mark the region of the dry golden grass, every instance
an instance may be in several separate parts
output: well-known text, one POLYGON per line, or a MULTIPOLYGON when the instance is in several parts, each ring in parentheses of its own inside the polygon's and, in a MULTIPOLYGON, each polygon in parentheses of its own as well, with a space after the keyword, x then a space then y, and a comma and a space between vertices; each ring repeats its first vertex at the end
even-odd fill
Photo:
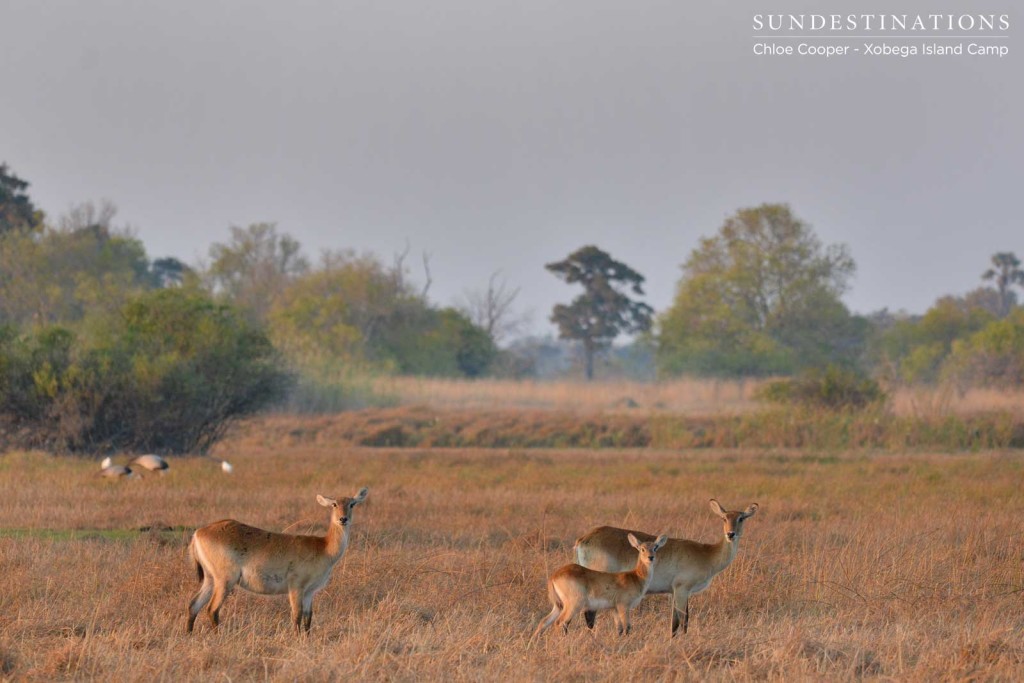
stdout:
POLYGON ((812 452, 694 451, 475 451, 342 449, 329 444, 306 444, 287 450, 259 446, 250 434, 243 449, 226 442, 219 452, 235 464, 235 475, 225 476, 210 459, 175 459, 167 476, 115 483, 98 479, 96 463, 34 454, 7 454, 0 462, 0 677, 13 679, 525 680, 1012 680, 1024 669, 1024 545, 1020 533, 1024 465, 1018 452, 959 455, 837 455, 812 452), (691 632, 670 641, 667 597, 652 596, 634 613, 634 634, 618 639, 606 614, 592 634, 579 623, 528 648, 527 636, 546 611, 545 576, 570 558, 573 539, 592 525, 605 522, 712 541, 722 528, 706 506, 712 495, 731 507, 759 501, 760 512, 747 523, 737 560, 691 603, 691 632), (211 632, 203 615, 193 636, 183 634, 188 600, 198 584, 185 554, 189 528, 229 516, 272 529, 305 532, 322 527, 326 515, 314 500, 316 493, 349 495, 362 485, 371 487, 369 502, 357 511, 350 550, 314 603, 313 632, 297 638, 289 627, 287 600, 235 591, 226 604, 220 632, 211 632), (132 531, 156 525, 175 527, 164 533, 132 531))
POLYGON ((755 380, 684 379, 660 382, 613 381, 545 381, 489 379, 469 380, 399 376, 374 379, 373 388, 376 393, 391 396, 403 404, 416 404, 448 409, 548 409, 583 412, 607 412, 630 411, 682 413, 699 416, 746 412, 758 406, 753 397, 759 382, 755 380))
MULTIPOLYGON (((374 393, 389 396, 404 405, 422 405, 434 408, 460 410, 491 409, 537 409, 593 413, 668 413, 699 417, 749 413, 764 406, 753 398, 757 390, 766 380, 724 380, 685 378, 655 382, 599 381, 588 383, 582 381, 476 380, 412 377, 381 377, 371 381, 374 393)), ((1024 392, 972 389, 961 394, 951 386, 936 387, 903 387, 892 392, 890 408, 898 416, 931 418, 953 415, 963 416, 999 412, 1024 417, 1024 392)))
POLYGON ((989 413, 1003 413, 1018 417, 1024 416, 1024 392, 1019 392, 990 389, 971 389, 962 394, 949 385, 939 387, 914 387, 902 388, 893 394, 891 408, 895 414, 916 417, 928 417, 954 415, 967 415, 989 413))

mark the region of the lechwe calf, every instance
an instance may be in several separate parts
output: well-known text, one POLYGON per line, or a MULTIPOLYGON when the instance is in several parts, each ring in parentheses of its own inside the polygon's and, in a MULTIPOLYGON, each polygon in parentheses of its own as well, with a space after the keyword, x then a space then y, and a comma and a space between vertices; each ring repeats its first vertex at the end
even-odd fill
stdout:
POLYGON ((369 489, 363 488, 355 497, 338 500, 317 496, 317 502, 331 510, 329 527, 325 536, 297 535, 276 533, 243 524, 234 520, 222 520, 201 528, 194 533, 189 549, 202 585, 190 602, 188 613, 187 631, 192 632, 197 615, 206 605, 213 627, 218 627, 220 607, 235 585, 259 594, 288 594, 292 620, 296 628, 310 631, 313 597, 328 581, 334 566, 344 554, 349 542, 349 528, 354 507, 366 499, 369 489))
POLYGON ((658 551, 667 542, 667 536, 662 536, 642 543, 630 533, 626 540, 635 550, 635 568, 631 571, 611 573, 589 569, 578 564, 568 564, 555 571, 548 581, 548 595, 554 609, 541 621, 531 637, 531 641, 557 620, 567 633, 569 621, 581 612, 586 612, 587 625, 592 627, 597 610, 614 609, 615 621, 619 635, 630 632, 630 610, 638 604, 647 590, 651 580, 652 570, 656 564, 658 551))
MULTIPOLYGON (((723 537, 716 543, 711 544, 682 539, 670 539, 659 554, 659 559, 647 590, 648 594, 673 593, 671 631, 674 637, 681 623, 684 634, 688 630, 689 612, 688 607, 689 597, 707 589, 715 576, 728 567, 735 557, 744 521, 755 514, 758 508, 756 502, 742 511, 725 511, 717 500, 711 499, 710 507, 724 522, 723 537)), ((576 541, 575 547, 576 561, 584 567, 607 572, 621 571, 631 563, 633 539, 650 540, 654 538, 651 534, 605 526, 593 529, 576 541)))

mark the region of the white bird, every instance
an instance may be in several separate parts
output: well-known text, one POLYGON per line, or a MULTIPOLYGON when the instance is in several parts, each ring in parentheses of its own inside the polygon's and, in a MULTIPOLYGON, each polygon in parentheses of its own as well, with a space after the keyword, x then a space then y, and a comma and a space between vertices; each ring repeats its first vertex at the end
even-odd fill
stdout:
POLYGON ((162 473, 170 468, 168 464, 161 456, 154 454, 145 454, 137 457, 130 461, 129 466, 137 465, 150 471, 157 471, 162 473))
POLYGON ((113 465, 110 457, 106 457, 101 463, 101 470, 100 475, 107 478, 113 478, 130 477, 134 474, 129 467, 117 465, 113 465))
POLYGON ((222 459, 221 464, 221 468, 224 473, 232 473, 234 467, 227 461, 222 459))

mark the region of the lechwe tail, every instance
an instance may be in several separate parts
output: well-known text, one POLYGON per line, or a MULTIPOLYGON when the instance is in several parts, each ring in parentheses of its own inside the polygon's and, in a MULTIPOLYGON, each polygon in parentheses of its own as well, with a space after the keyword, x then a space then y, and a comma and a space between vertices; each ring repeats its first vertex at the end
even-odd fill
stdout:
POLYGON ((553 606, 552 611, 540 622, 530 638, 530 642, 552 625, 559 616, 564 606, 555 589, 553 582, 549 579, 547 582, 547 590, 549 599, 553 606))

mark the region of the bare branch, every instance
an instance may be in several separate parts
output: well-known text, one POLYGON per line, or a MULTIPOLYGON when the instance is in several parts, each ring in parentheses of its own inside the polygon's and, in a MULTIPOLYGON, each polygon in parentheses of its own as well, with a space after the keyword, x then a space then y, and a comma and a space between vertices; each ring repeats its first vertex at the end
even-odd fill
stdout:
POLYGON ((58 219, 58 229, 64 232, 74 232, 90 228, 98 227, 108 231, 112 229, 112 222, 118 211, 116 205, 108 199, 103 199, 98 206, 90 201, 73 206, 63 215, 58 219))
POLYGON ((425 276, 425 283, 421 292, 421 297, 425 299, 432 283, 429 259, 430 261, 430 254, 425 251, 422 254, 422 259, 425 276))
POLYGON ((520 287, 510 288, 504 277, 499 280, 500 270, 491 274, 486 291, 474 290, 465 293, 465 302, 461 308, 474 324, 482 328, 496 344, 507 335, 515 333, 526 321, 526 315, 513 315, 513 305, 520 292, 520 287))
POLYGON ((392 274, 396 287, 401 290, 404 290, 405 284, 405 260, 410 250, 410 244, 407 238, 405 242, 405 247, 402 252, 393 254, 392 261, 392 274))

